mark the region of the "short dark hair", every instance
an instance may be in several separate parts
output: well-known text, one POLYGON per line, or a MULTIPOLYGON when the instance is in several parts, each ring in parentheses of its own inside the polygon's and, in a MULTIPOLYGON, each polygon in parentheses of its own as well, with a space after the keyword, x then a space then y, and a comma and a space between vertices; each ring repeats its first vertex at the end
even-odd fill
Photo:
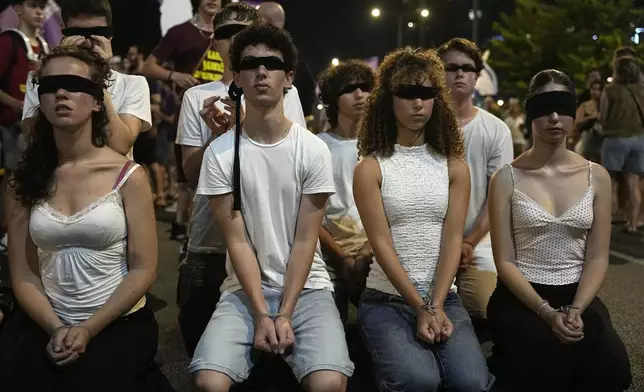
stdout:
POLYGON ((108 26, 112 26, 113 15, 111 6, 108 0, 63 0, 60 2, 62 19, 64 24, 67 24, 70 19, 82 15, 92 17, 105 17, 108 26))
POLYGON ((9 2, 9 4, 14 5, 25 5, 23 4, 29 1, 34 2, 37 7, 41 8, 45 8, 48 4, 48 0, 14 0, 9 2))
POLYGON ((215 16, 213 20, 213 25, 215 29, 225 23, 234 21, 239 22, 252 22, 259 19, 259 13, 256 8, 241 2, 231 3, 222 8, 215 16))
POLYGON ((330 66, 318 76, 318 82, 321 92, 320 96, 322 101, 327 107, 327 114, 330 125, 335 128, 338 124, 338 100, 340 93, 345 86, 352 83, 366 83, 373 87, 375 78, 375 74, 371 67, 363 61, 357 60, 351 60, 341 63, 337 66, 330 66))
POLYGON ((250 25, 235 36, 230 47, 230 51, 231 69, 238 72, 242 58, 242 53, 248 46, 258 46, 263 45, 272 50, 280 52, 282 56, 288 72, 295 71, 298 59, 298 53, 291 36, 286 30, 278 28, 262 21, 257 21, 250 25))
POLYGON ((462 38, 453 38, 441 45, 437 50, 438 54, 441 58, 447 53, 451 51, 455 51, 460 52, 465 54, 473 60, 478 73, 484 69, 484 65, 481 51, 477 45, 473 42, 469 40, 462 38))
POLYGON ((532 78, 529 84, 527 98, 538 95, 545 86, 552 83, 558 85, 564 86, 569 93, 576 95, 576 92, 574 84, 570 77, 566 74, 558 70, 552 69, 547 69, 539 72, 532 78))

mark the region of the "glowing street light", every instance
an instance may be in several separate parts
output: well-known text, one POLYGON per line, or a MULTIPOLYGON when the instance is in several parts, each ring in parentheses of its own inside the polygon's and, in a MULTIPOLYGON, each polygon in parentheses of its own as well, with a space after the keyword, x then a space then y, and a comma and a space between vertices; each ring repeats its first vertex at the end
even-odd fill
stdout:
POLYGON ((502 100, 498 100, 497 103, 498 106, 503 106, 505 102, 502 100))
POLYGON ((413 22, 409 22, 408 25, 409 28, 413 28, 414 27, 414 23, 413 22))
POLYGON ((338 66, 339 64, 340 63, 338 58, 333 58, 331 62, 333 66, 338 66))
POLYGON ((380 9, 378 8, 373 8, 371 11, 371 13, 372 17, 376 18, 380 17, 381 13, 380 9))
POLYGON ((421 16, 425 18, 429 17, 430 13, 428 9, 422 9, 420 15, 421 13, 421 16))

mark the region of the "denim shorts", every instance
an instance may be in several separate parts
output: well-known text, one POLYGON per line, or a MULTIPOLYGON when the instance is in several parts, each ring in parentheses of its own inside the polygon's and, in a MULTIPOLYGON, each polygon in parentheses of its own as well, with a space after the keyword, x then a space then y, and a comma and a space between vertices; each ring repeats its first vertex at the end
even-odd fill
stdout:
POLYGON ((603 141, 601 150, 602 160, 602 166, 610 172, 640 173, 644 173, 644 135, 639 136, 625 137, 605 137, 603 141))
MULTIPOLYGON (((283 357, 300 383, 308 375, 316 371, 335 371, 351 378, 355 367, 349 357, 344 329, 331 291, 325 290, 311 290, 305 289, 298 300, 292 319, 292 323, 295 336, 295 342, 292 352, 283 357)), ((192 373, 202 370, 212 370, 227 375, 236 383, 240 383, 247 379, 261 352, 253 348, 254 326, 250 299, 242 289, 222 297, 209 323, 198 344, 188 371, 192 373)), ((269 313, 275 315, 279 310, 282 290, 265 287, 263 290, 269 313)))

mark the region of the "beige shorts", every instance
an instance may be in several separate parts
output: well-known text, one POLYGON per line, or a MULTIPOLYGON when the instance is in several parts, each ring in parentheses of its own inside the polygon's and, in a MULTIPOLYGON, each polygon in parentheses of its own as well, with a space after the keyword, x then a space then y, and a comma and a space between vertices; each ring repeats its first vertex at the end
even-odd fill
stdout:
POLYGON ((464 270, 460 270, 457 275, 456 284, 458 289, 458 293, 461 298, 463 305, 470 315, 472 317, 485 319, 487 307, 489 299, 496 287, 497 279, 497 273, 493 271, 479 270, 473 267, 464 270))

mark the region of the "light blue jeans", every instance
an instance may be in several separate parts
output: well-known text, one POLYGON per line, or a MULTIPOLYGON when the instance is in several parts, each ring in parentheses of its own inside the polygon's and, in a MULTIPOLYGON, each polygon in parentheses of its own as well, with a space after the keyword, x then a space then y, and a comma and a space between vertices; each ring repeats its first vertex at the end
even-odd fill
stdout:
POLYGON ((375 290, 367 289, 363 294, 359 308, 359 322, 361 335, 367 350, 371 353, 375 369, 376 384, 381 392, 435 392, 441 386, 441 391, 458 392, 477 392, 490 391, 495 377, 489 373, 486 362, 467 312, 462 305, 459 296, 454 292, 449 293, 444 305, 444 311, 454 326, 453 333, 447 341, 432 345, 427 344, 416 337, 416 313, 405 303, 401 297, 389 295, 375 290))
MULTIPOLYGON (((327 290, 304 290, 300 295, 291 321, 295 336, 295 342, 292 352, 283 357, 299 382, 310 373, 323 370, 339 372, 350 378, 355 368, 349 357, 344 328, 334 301, 332 292, 327 290)), ((261 352, 253 348, 255 327, 251 309, 251 301, 242 289, 221 298, 211 319, 196 348, 192 362, 187 370, 191 373, 201 370, 213 370, 227 375, 236 383, 240 383, 247 379, 261 352)), ((278 313, 283 291, 272 288, 264 287, 263 291, 269 313, 273 315, 278 313)))

